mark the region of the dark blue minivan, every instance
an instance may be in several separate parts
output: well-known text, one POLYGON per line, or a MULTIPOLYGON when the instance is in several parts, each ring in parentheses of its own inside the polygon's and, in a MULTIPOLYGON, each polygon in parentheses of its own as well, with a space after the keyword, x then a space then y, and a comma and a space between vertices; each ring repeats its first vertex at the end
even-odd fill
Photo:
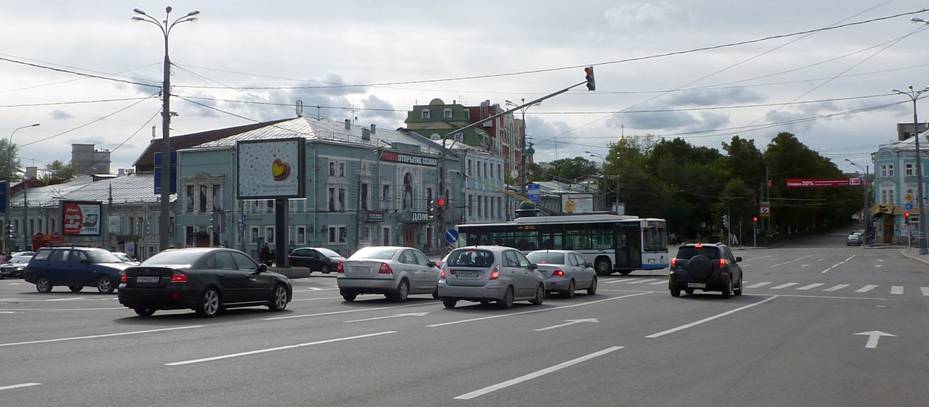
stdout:
POLYGON ((112 293, 117 287, 122 270, 130 266, 105 249, 67 246, 69 247, 51 247, 41 248, 30 261, 24 273, 25 281, 36 285, 37 292, 48 293, 57 285, 67 286, 72 292, 79 292, 86 286, 92 286, 102 293, 112 293))

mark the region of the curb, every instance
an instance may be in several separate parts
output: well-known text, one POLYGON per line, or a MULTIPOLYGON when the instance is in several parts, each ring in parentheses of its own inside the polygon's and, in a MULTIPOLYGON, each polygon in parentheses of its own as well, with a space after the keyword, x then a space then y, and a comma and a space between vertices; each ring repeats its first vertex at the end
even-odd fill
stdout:
POLYGON ((917 255, 913 255, 908 253, 909 252, 905 249, 901 249, 900 251, 899 249, 900 254, 904 256, 905 257, 925 263, 925 264, 929 265, 929 260, 923 258, 917 255))

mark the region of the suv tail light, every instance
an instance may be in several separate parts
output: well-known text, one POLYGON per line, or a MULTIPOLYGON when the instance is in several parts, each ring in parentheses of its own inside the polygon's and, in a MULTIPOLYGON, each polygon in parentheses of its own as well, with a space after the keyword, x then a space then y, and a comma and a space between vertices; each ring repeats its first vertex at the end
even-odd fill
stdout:
POLYGON ((491 270, 491 272, 489 278, 491 280, 495 280, 499 278, 499 265, 495 265, 491 270))
POLYGON ((381 263, 381 265, 379 269, 378 274, 393 274, 392 268, 390 267, 388 263, 381 263))
POLYGON ((719 267, 722 268, 728 265, 728 260, 724 258, 720 258, 719 261, 719 267))
POLYGON ((188 281, 188 277, 186 274, 176 271, 172 274, 171 278, 171 282, 174 283, 187 283, 188 281))
POLYGON ((128 283, 128 278, 127 274, 123 271, 124 272, 120 272, 120 283, 128 283))
POLYGON ((439 278, 442 279, 446 279, 447 274, 446 273, 445 269, 443 269, 440 271, 439 278))
POLYGON ((678 261, 678 259, 676 258, 672 258, 671 261, 671 268, 673 268, 677 267, 678 261))
POLYGON ((562 270, 558 269, 554 271, 552 275, 555 277, 565 277, 565 272, 562 270))
POLYGON ((337 273, 344 273, 344 261, 339 261, 337 265, 337 273))

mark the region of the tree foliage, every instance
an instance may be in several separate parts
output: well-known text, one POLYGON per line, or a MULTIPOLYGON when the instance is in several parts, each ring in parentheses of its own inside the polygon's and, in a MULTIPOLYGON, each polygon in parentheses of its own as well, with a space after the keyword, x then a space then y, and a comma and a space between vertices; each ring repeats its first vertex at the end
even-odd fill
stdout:
POLYGON ((66 164, 58 160, 56 160, 46 166, 46 174, 41 179, 44 184, 49 185, 64 183, 69 181, 74 178, 75 173, 73 167, 70 163, 66 164))
POLYGON ((532 180, 537 181, 549 181, 554 180, 564 182, 576 182, 580 180, 592 177, 598 173, 598 169, 595 163, 582 157, 576 157, 572 158, 560 159, 545 164, 544 166, 533 163, 528 168, 532 180))
POLYGON ((9 140, 5 139, 0 139, 0 180, 7 180, 16 181, 21 179, 20 171, 21 165, 17 156, 18 154, 18 147, 14 144, 10 144, 9 140))

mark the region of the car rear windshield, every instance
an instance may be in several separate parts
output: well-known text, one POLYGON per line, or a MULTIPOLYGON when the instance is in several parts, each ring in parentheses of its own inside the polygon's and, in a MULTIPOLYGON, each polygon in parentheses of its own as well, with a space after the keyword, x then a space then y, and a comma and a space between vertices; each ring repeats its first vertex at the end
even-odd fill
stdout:
POLYGON ((316 250, 323 255, 327 257, 341 257, 339 254, 329 249, 323 248, 317 248, 316 250))
POLYGON ((143 266, 179 265, 193 265, 206 252, 198 251, 188 251, 167 251, 159 253, 142 263, 143 266))
POLYGON ((475 250, 456 250, 449 254, 447 261, 447 265, 452 266, 475 267, 490 267, 494 262, 494 257, 493 253, 487 250, 475 250))
POLYGON ((543 252, 534 252, 527 255, 528 259, 533 263, 538 264, 556 264, 561 265, 565 264, 565 257, 563 253, 543 252))
POLYGON ((92 250, 86 252, 90 258, 92 263, 118 263, 122 261, 110 252, 101 250, 92 250))
POLYGON ((681 259, 689 259, 697 255, 702 255, 711 259, 720 259, 720 252, 718 248, 713 246, 704 246, 700 247, 692 246, 683 246, 679 248, 676 258, 681 259))
POLYGON ((369 248, 364 248, 354 253, 350 258, 351 260, 358 259, 391 260, 399 249, 395 248, 368 247, 369 248))

